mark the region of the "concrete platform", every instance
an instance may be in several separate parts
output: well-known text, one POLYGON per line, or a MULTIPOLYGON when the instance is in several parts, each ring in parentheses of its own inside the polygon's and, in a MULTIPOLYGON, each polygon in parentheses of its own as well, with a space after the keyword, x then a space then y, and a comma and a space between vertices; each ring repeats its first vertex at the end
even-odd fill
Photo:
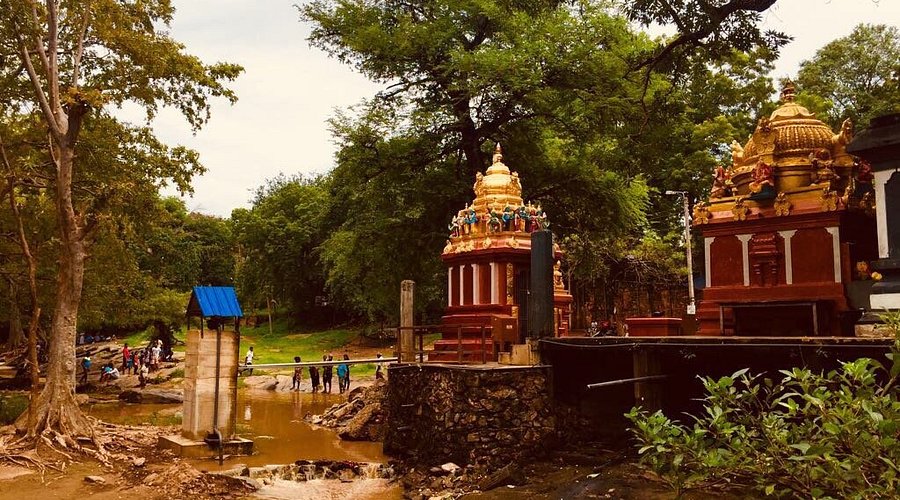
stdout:
MULTIPOLYGON (((218 450, 211 446, 204 441, 191 440, 180 435, 171 435, 169 436, 161 436, 158 441, 158 448, 172 450, 177 456, 189 458, 201 458, 214 457, 218 450)), ((252 440, 238 437, 223 443, 223 453, 230 455, 252 455, 254 444, 252 440)))

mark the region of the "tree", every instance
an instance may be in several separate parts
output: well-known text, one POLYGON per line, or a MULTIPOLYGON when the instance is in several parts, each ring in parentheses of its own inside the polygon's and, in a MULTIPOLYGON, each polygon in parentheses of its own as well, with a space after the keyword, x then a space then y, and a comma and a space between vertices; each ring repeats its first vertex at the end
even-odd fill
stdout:
POLYGON ((801 92, 800 98, 814 110, 822 112, 833 127, 838 127, 844 119, 849 118, 855 123, 858 129, 867 126, 870 119, 882 114, 900 111, 900 29, 893 26, 860 24, 847 36, 833 40, 817 51, 811 59, 802 62, 797 77, 801 92))
MULTIPOLYGON (((415 279, 426 296, 417 302, 442 307, 445 279, 437 256, 445 240, 447 219, 471 199, 471 183, 475 173, 484 169, 495 142, 503 142, 505 162, 521 174, 525 198, 541 203, 550 215, 556 236, 592 241, 581 248, 603 249, 619 238, 638 242, 648 228, 664 235, 679 224, 673 202, 656 195, 666 189, 690 189, 699 197, 708 173, 731 138, 749 131, 759 102, 772 90, 765 73, 776 52, 755 42, 743 44, 753 51, 742 51, 723 45, 707 49, 679 49, 679 69, 661 64, 645 73, 635 69, 658 45, 601 2, 420 1, 320 1, 301 8, 303 18, 314 24, 310 42, 387 86, 378 96, 333 120, 333 130, 341 148, 332 177, 332 220, 344 221, 321 247, 330 289, 372 319, 395 318, 396 286, 402 278, 415 279)), ((594 272, 574 270, 578 280, 594 272)), ((750 16, 738 23, 743 27, 758 18, 750 16)))
MULTIPOLYGON (((174 10, 168 0, 154 0, 136 3, 116 0, 82 1, 47 0, 43 5, 35 1, 6 2, 0 11, 0 34, 17 63, 4 65, 4 75, 21 82, 47 131, 50 173, 45 177, 53 197, 58 237, 58 268, 50 329, 49 356, 46 383, 38 399, 30 402, 36 416, 34 424, 27 429, 31 436, 50 430, 74 447, 74 435, 89 435, 89 424, 80 411, 74 397, 76 362, 74 348, 87 252, 108 207, 114 207, 125 198, 156 190, 160 179, 170 178, 186 190, 191 176, 201 170, 194 154, 180 147, 170 150, 155 140, 148 129, 125 127, 103 113, 104 106, 133 102, 144 107, 151 118, 160 105, 177 107, 193 127, 198 128, 209 118, 209 98, 221 96, 233 101, 236 96, 222 84, 240 74, 239 66, 222 63, 207 65, 190 55, 159 26, 169 26, 174 10), (72 188, 79 179, 94 187, 83 196, 72 188), (107 141, 125 141, 126 147, 108 147, 107 141), (154 161, 146 165, 131 161, 140 156, 154 161), (88 153, 92 143, 98 145, 97 156, 88 153), (92 139, 82 134, 92 129, 98 133, 92 139), (119 158, 105 156, 114 151, 123 153, 119 158)), ((19 94, 24 103, 27 95, 19 94)))
POLYGON ((238 290, 243 300, 258 307, 272 298, 286 305, 296 316, 312 311, 316 296, 324 294, 324 274, 319 264, 318 247, 326 237, 324 233, 329 206, 329 199, 324 180, 317 178, 290 178, 281 176, 269 181, 255 193, 252 209, 235 209, 232 214, 232 226, 241 254, 238 277, 238 290))

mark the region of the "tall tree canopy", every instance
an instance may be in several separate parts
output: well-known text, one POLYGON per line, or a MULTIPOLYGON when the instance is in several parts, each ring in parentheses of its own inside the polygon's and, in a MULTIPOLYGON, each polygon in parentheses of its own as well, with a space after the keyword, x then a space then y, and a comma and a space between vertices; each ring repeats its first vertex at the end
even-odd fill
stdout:
POLYGON ((101 227, 140 213, 141 204, 150 202, 162 181, 169 178, 181 189, 189 189, 189 179, 201 170, 195 153, 179 147, 169 148, 157 141, 148 128, 125 125, 112 118, 104 108, 129 102, 142 106, 151 118, 160 106, 175 106, 196 129, 209 118, 209 99, 221 96, 233 101, 236 97, 224 84, 238 75, 242 68, 225 62, 209 65, 184 52, 184 47, 170 37, 166 28, 175 12, 169 0, 134 2, 119 0, 49 0, 43 1, 5 2, 0 9, 0 36, 4 53, 0 68, 0 80, 12 91, 8 96, 12 109, 32 111, 35 126, 43 128, 49 138, 43 162, 28 164, 28 183, 43 186, 51 197, 56 226, 58 264, 50 327, 47 381, 39 397, 30 401, 29 421, 19 420, 32 436, 51 430, 75 447, 74 435, 89 435, 89 425, 74 400, 76 329, 83 290, 86 259, 101 227))
POLYGON ((758 105, 772 90, 766 75, 780 39, 742 30, 759 18, 740 14, 716 22, 738 23, 726 40, 742 31, 749 39, 737 48, 724 45, 681 53, 678 72, 663 66, 644 73, 641 63, 658 48, 658 42, 635 30, 629 20, 604 2, 529 2, 452 0, 415 2, 346 0, 318 0, 300 8, 303 19, 313 24, 310 42, 386 86, 377 96, 333 120, 333 129, 341 148, 330 181, 333 200, 330 219, 341 225, 321 246, 329 289, 372 319, 396 317, 397 284, 408 277, 420 283, 420 304, 443 304, 442 272, 438 258, 448 218, 470 200, 473 175, 485 168, 495 141, 503 143, 507 164, 521 173, 525 197, 544 204, 558 237, 601 242, 628 235, 640 236, 649 223, 665 233, 677 226, 673 201, 659 199, 654 189, 698 189, 717 159, 716 145, 748 131, 758 105), (648 201, 657 205, 647 218, 648 201))
POLYGON ((860 24, 847 36, 836 39, 819 49, 812 58, 801 63, 797 78, 801 92, 801 98, 814 110, 822 113, 832 126, 837 127, 846 118, 851 118, 858 128, 867 126, 872 117, 891 112, 900 112, 900 30, 896 26, 860 24))

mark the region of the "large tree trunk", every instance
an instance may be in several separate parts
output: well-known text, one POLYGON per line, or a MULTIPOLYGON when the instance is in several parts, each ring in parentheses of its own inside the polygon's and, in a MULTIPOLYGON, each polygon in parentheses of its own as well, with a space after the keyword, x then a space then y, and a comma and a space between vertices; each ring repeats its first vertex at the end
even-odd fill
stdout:
POLYGON ((9 332, 7 340, 7 348, 13 348, 17 347, 23 342, 23 333, 21 321, 21 316, 18 301, 18 288, 13 278, 9 278, 9 332))
MULTIPOLYGON (((28 430, 29 434, 40 434, 48 430, 58 432, 69 444, 74 445, 73 437, 89 435, 91 431, 89 422, 80 410, 75 397, 76 372, 78 365, 75 353, 77 319, 82 290, 85 258, 86 254, 84 239, 73 207, 71 190, 74 155, 73 148, 64 143, 56 146, 57 180, 56 200, 60 240, 57 285, 51 325, 49 348, 49 361, 45 385, 39 397, 31 402, 35 425, 28 430)), ((16 423, 21 428, 27 425, 27 415, 22 415, 16 423)))

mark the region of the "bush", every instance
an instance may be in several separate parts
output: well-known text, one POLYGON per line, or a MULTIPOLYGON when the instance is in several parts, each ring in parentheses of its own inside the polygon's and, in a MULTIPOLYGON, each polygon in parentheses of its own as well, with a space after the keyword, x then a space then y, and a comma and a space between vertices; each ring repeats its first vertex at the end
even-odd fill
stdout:
POLYGON ((720 379, 703 378, 706 394, 704 401, 705 414, 694 418, 693 425, 685 425, 669 419, 662 412, 648 413, 635 407, 626 415, 633 425, 631 431, 636 438, 642 460, 679 494, 690 488, 729 487, 751 488, 767 496, 821 498, 896 498, 900 489, 900 407, 897 384, 900 371, 900 314, 884 318, 896 337, 887 366, 867 358, 844 363, 837 369, 825 374, 817 374, 805 369, 784 370, 780 381, 751 376, 744 370, 720 379))
POLYGON ((7 425, 12 423, 27 409, 29 400, 27 396, 19 394, 8 395, 0 396, 0 425, 7 425))

